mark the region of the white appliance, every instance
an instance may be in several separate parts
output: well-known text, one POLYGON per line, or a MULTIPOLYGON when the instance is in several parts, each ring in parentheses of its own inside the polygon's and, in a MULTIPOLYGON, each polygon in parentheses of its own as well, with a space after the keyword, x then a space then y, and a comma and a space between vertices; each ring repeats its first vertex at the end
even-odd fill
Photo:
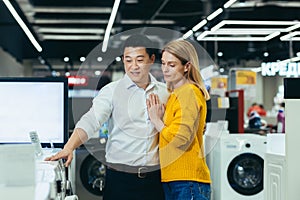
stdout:
POLYGON ((264 158, 266 150, 266 136, 263 136, 255 134, 221 134, 218 138, 209 136, 206 136, 206 143, 208 144, 217 140, 214 147, 208 154, 207 158, 207 162, 210 169, 212 182, 212 200, 264 200, 263 188, 264 158))
POLYGON ((0 159, 0 189, 1 199, 19 200, 19 199, 42 200, 64 200, 66 196, 66 189, 67 179, 64 166, 62 160, 54 161, 44 161, 45 158, 58 152, 61 149, 42 149, 43 154, 38 157, 35 157, 35 150, 34 145, 28 144, 5 144, 0 146, 0 150, 1 154, 0 159))
POLYGON ((80 148, 76 149, 74 157, 74 162, 72 162, 71 169, 72 171, 70 179, 71 179, 74 194, 76 194, 80 200, 92 200, 96 199, 101 200, 103 195, 103 191, 105 184, 106 167, 105 164, 105 144, 101 144, 97 138, 92 139, 85 143, 85 146, 80 148))
POLYGON ((287 172, 286 158, 285 147, 285 138, 286 134, 280 134, 273 133, 267 135, 267 151, 265 157, 264 181, 264 190, 265 190, 264 194, 265 200, 283 200, 287 199, 286 196, 287 186, 286 182, 287 172))

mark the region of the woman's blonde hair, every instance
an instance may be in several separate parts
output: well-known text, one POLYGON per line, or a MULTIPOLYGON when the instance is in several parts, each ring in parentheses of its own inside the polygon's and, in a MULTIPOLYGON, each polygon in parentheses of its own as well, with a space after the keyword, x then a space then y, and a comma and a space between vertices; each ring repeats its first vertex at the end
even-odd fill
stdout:
POLYGON ((187 80, 199 87, 199 88, 203 93, 206 100, 210 100, 210 96, 206 88, 199 69, 200 68, 199 63, 197 52, 193 45, 189 42, 185 40, 173 40, 164 46, 162 52, 166 51, 170 53, 176 57, 180 60, 182 65, 186 65, 189 61, 190 65, 187 72, 184 75, 187 80))

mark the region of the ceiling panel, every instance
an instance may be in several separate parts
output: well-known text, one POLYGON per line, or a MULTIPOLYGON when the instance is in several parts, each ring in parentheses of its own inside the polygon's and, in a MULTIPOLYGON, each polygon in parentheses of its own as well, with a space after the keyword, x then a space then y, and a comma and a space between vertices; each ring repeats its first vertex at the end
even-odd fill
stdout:
MULTIPOLYGON (((242 23, 238 24, 227 24, 212 32, 213 27, 225 20, 270 21, 287 21, 292 22, 300 19, 300 1, 292 1, 282 0, 278 1, 258 0, 238 0, 230 7, 226 9, 218 16, 193 33, 189 39, 195 39, 206 31, 206 38, 211 37, 211 39, 198 41, 210 54, 213 59, 218 51, 223 51, 223 56, 218 60, 247 59, 260 59, 270 60, 283 59, 290 54, 291 45, 294 53, 300 51, 299 42, 299 26, 289 33, 281 30, 287 26, 255 25, 248 26, 242 23), (225 37, 229 38, 238 36, 247 38, 243 41, 220 41, 219 37, 225 37), (253 41, 253 38, 266 37, 276 31, 280 31, 279 35, 260 41, 253 41), (272 52, 268 58, 261 57, 264 51, 272 52), (265 33, 254 32, 258 29, 265 29, 265 33), (242 29, 243 33, 237 34, 237 29, 242 29), (268 29, 274 29, 271 33, 268 29)), ((11 0, 13 5, 44 49, 41 53, 36 52, 32 45, 30 50, 18 52, 21 59, 36 59, 39 55, 46 59, 62 61, 63 57, 67 55, 76 61, 81 56, 87 55, 96 45, 102 42, 114 2, 110 0, 61 0, 57 1, 49 0, 11 0)), ((184 34, 209 15, 225 4, 227 0, 158 0, 154 1, 146 0, 122 0, 111 32, 114 35, 129 30, 148 26, 166 28, 178 31, 184 34)), ((15 39, 9 35, 17 34, 10 28, 14 26, 25 41, 26 37, 12 17, 7 16, 7 10, 1 0, 0 7, 0 17, 0 30, 4 30, 2 38, 11 38, 0 41, 0 46, 9 43, 15 46, 15 39)), ((26 41, 24 47, 29 48, 30 42, 26 41)))

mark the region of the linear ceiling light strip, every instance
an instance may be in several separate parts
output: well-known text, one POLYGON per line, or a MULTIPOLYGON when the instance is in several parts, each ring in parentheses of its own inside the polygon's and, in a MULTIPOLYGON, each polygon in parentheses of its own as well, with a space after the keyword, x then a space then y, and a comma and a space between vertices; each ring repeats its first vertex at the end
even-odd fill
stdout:
POLYGON ((193 31, 191 30, 190 30, 181 37, 184 39, 186 39, 192 35, 193 35, 193 31))
POLYGON ((198 39, 196 40, 207 41, 266 41, 266 37, 205 37, 201 39, 196 38, 198 39))
POLYGON ((16 11, 12 5, 9 1, 10 0, 3 0, 3 1, 6 6, 17 22, 20 26, 31 42, 38 52, 42 52, 42 48, 33 35, 21 18, 16 11))
POLYGON ((300 27, 300 23, 298 23, 290 27, 288 27, 288 28, 283 31, 285 32, 290 32, 294 30, 299 28, 300 27))
POLYGON ((104 29, 96 28, 61 28, 49 27, 46 27, 42 28, 37 28, 36 30, 40 33, 79 33, 96 34, 103 34, 105 32, 104 29))
POLYGON ((102 40, 103 38, 102 36, 96 35, 59 35, 47 34, 43 34, 41 37, 45 40, 102 40))
POLYGON ((196 25, 192 28, 192 31, 195 32, 205 25, 205 23, 206 25, 208 21, 205 19, 203 20, 196 25))
POLYGON ((207 17, 207 20, 210 21, 219 15, 224 11, 222 10, 224 9, 220 8, 218 9, 207 17))
POLYGON ((230 0, 226 2, 222 8, 217 9, 216 11, 211 14, 205 19, 204 19, 201 21, 190 30, 186 33, 184 34, 182 38, 185 39, 187 38, 193 34, 193 32, 195 32, 201 28, 206 24, 207 24, 208 21, 210 21, 223 12, 223 8, 224 8, 225 9, 229 8, 233 4, 238 0, 230 0))
POLYGON ((237 1, 238 0, 229 0, 229 1, 225 3, 223 7, 226 9, 230 7, 231 5, 237 1))
POLYGON ((291 21, 266 21, 250 20, 224 20, 225 24, 238 25, 273 25, 271 26, 278 25, 293 25, 298 23, 299 22, 291 21))
POLYGON ((214 31, 209 31, 210 34, 219 35, 219 34, 228 35, 238 35, 242 34, 253 35, 263 35, 270 34, 276 31, 280 31, 282 29, 270 29, 248 28, 225 28, 221 29, 217 29, 219 30, 212 32, 214 31))
POLYGON ((294 25, 298 23, 299 22, 289 21, 257 21, 259 20, 255 21, 249 20, 251 21, 245 20, 223 20, 218 24, 211 28, 211 31, 216 31, 225 25, 264 25, 277 26, 294 25))
POLYGON ((120 4, 120 0, 115 0, 112 11, 111 15, 109 19, 105 33, 103 42, 102 47, 102 52, 106 52, 108 44, 108 42, 110 35, 111 30, 117 14, 118 9, 120 4))
POLYGON ((300 35, 300 31, 294 31, 296 32, 292 32, 281 37, 280 38, 281 41, 291 41, 289 40, 294 41, 295 41, 299 39, 299 37, 295 37, 296 35, 300 35))
POLYGON ((62 19, 34 19, 33 23, 38 24, 104 24, 108 23, 108 20, 97 20, 91 19, 87 20, 77 19, 62 19))
POLYGON ((57 7, 34 7, 33 10, 34 12, 39 13, 86 13, 100 14, 98 13, 104 14, 108 14, 112 12, 111 8, 99 7, 85 7, 81 8, 71 7, 63 7, 65 8, 57 7))
POLYGON ((280 35, 281 32, 279 31, 274 31, 276 32, 272 33, 265 37, 266 41, 267 41, 279 35, 280 35))

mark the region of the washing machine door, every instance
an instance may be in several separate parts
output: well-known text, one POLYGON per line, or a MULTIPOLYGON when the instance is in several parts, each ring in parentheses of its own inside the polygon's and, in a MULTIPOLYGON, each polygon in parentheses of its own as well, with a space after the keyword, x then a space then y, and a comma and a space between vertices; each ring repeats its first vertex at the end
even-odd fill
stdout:
MULTIPOLYGON (((83 185, 89 192, 95 195, 101 196, 103 195, 103 191, 105 184, 105 182, 106 166, 92 155, 90 153, 84 160, 80 168, 80 178, 83 185)), ((101 152, 95 152, 95 154, 99 153, 103 153, 101 152)))
POLYGON ((243 153, 234 158, 231 162, 228 168, 227 173, 228 182, 233 189, 240 194, 248 196, 257 194, 263 190, 263 173, 264 161, 259 155, 250 153, 243 153))

